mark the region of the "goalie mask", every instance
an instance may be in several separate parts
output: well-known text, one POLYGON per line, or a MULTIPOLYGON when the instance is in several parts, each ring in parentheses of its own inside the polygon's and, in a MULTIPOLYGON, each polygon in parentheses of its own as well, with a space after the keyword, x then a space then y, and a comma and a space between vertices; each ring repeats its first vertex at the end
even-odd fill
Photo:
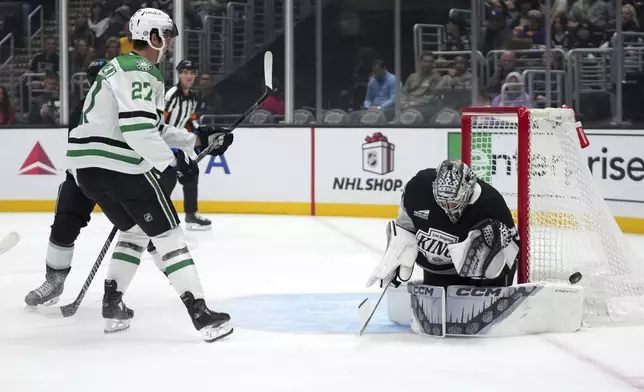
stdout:
POLYGON ((464 210, 468 204, 472 196, 477 180, 477 176, 466 164, 459 160, 444 160, 437 169, 437 174, 433 184, 433 191, 434 197, 437 203, 445 212, 451 221, 455 223, 459 220, 464 210))

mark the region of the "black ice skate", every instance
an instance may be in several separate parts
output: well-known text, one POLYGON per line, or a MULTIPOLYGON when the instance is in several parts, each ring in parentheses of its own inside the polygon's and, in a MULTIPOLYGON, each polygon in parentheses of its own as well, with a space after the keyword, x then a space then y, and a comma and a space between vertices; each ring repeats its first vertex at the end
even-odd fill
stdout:
POLYGON ((187 230, 211 230, 212 226, 211 225, 211 221, 198 213, 186 213, 185 220, 185 226, 187 230))
POLYGON ((122 299, 123 293, 118 291, 117 290, 117 283, 113 280, 105 280, 105 291, 103 299, 103 304, 102 315, 105 320, 104 333, 110 333, 125 330, 129 328, 130 324, 130 319, 133 318, 134 312, 126 306, 122 299))
POLYGON ((59 270, 46 266, 46 279, 44 283, 37 288, 28 293, 25 298, 25 303, 29 306, 34 307, 38 305, 42 305, 49 306, 57 303, 64 289, 64 283, 68 274, 69 274, 71 267, 59 270))
POLYGON ((186 292, 181 295, 181 299, 186 307, 195 327, 201 334, 203 339, 209 343, 232 334, 233 329, 229 322, 230 318, 229 314, 214 312, 207 307, 204 299, 195 299, 191 292, 186 292))

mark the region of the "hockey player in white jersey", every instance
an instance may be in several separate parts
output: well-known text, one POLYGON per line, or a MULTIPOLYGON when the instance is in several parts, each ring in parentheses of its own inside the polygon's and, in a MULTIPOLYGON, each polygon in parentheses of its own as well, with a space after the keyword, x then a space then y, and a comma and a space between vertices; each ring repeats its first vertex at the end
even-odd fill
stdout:
POLYGON ((232 333, 229 314, 213 312, 206 305, 200 280, 180 227, 178 217, 169 195, 159 183, 160 173, 171 167, 184 177, 191 178, 198 174, 198 165, 181 149, 170 149, 164 140, 175 138, 183 140, 192 147, 197 136, 163 125, 164 93, 163 79, 156 65, 171 48, 172 40, 178 33, 172 19, 165 12, 145 7, 134 14, 129 23, 134 49, 133 53, 116 57, 102 69, 90 91, 84 106, 80 124, 70 135, 76 142, 68 145, 67 157, 71 168, 76 169, 78 184, 85 194, 100 205, 104 213, 119 230, 119 237, 108 268, 103 299, 103 316, 106 320, 104 332, 113 332, 129 328, 133 312, 124 303, 122 298, 133 278, 149 240, 153 243, 160 257, 155 257, 156 264, 166 275, 184 303, 195 327, 206 341, 213 341, 232 333))

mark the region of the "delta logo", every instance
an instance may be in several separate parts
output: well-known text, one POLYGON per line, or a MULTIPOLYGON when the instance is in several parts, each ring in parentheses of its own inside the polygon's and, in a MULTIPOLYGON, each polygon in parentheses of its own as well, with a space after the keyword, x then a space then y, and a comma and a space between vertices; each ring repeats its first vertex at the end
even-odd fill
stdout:
POLYGON ((22 165, 19 170, 19 175, 56 175, 57 171, 55 167, 39 142, 36 143, 22 165))

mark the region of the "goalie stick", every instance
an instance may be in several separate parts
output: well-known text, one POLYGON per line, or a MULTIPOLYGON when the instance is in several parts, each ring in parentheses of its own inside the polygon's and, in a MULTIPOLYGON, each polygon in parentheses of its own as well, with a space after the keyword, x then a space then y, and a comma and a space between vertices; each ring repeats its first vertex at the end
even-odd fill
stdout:
POLYGON ((360 330, 359 335, 362 335, 365 330, 386 293, 389 287, 396 276, 397 272, 392 275, 392 278, 388 280, 378 300, 372 310, 372 308, 369 299, 365 298, 358 307, 358 315, 360 320, 361 326, 360 330))
MULTIPOLYGON (((70 304, 58 307, 38 305, 37 308, 40 313, 47 317, 54 318, 64 318, 72 316, 76 313, 96 274, 117 232, 117 228, 114 226, 109 235, 80 292, 75 300, 70 304)), ((234 121, 228 129, 231 132, 247 119, 268 97, 273 89, 273 80, 272 76, 273 62, 273 52, 267 51, 264 57, 264 71, 265 89, 264 93, 253 105, 234 121)), ((198 163, 211 153, 215 147, 214 143, 206 147, 197 157, 196 162, 198 163)))
POLYGON ((10 232, 10 233, 0 240, 0 255, 5 253, 12 249, 20 240, 20 235, 16 232, 10 232))

